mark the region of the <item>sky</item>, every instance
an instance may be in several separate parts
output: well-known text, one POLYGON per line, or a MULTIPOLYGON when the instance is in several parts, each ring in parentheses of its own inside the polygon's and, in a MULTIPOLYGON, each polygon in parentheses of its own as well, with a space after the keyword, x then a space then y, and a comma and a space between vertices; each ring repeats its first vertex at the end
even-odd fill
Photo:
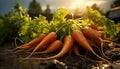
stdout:
MULTIPOLYGON (((116 0, 36 0, 41 6, 43 11, 45 9, 47 4, 49 4, 52 11, 53 13, 57 8, 64 7, 72 11, 76 8, 78 8, 82 11, 85 11, 86 6, 90 6, 95 3, 99 6, 100 6, 100 9, 104 11, 108 11, 110 8, 110 6, 113 2, 114 1, 116 0)), ((22 5, 22 7, 28 9, 29 3, 33 0, 0 0, 0 15, 2 15, 6 13, 12 9, 13 9, 13 5, 14 6, 16 2, 20 2, 22 5)))

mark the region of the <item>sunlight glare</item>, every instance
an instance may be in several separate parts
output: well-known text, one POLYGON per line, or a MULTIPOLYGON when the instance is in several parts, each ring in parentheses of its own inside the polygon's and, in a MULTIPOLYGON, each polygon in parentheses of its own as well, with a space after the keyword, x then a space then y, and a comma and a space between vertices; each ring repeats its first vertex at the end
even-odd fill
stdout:
POLYGON ((69 8, 69 9, 74 10, 75 8, 79 8, 81 10, 85 10, 85 3, 88 1, 86 0, 73 0, 73 1, 70 7, 69 8))

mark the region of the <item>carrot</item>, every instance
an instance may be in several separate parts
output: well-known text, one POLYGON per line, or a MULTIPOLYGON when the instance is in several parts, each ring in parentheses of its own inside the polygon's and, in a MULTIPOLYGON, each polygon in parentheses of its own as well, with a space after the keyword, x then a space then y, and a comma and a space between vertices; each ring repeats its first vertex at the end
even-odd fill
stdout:
MULTIPOLYGON (((50 57, 44 58, 35 58, 36 59, 45 60, 54 59, 62 57, 67 53, 69 52, 69 51, 72 47, 74 43, 74 41, 72 37, 70 36, 72 35, 67 35, 64 39, 64 43, 62 48, 60 52, 56 55, 50 57)), ((23 58, 26 59, 30 59, 28 58, 23 58)), ((33 59, 34 59, 34 58, 30 58, 33 59)))
POLYGON ((79 50, 79 48, 77 44, 75 44, 73 48, 73 50, 74 54, 84 60, 88 60, 89 61, 95 62, 96 61, 89 58, 85 57, 87 56, 80 55, 79 50))
POLYGON ((48 53, 46 54, 50 53, 55 52, 61 49, 62 47, 62 41, 60 40, 56 40, 49 45, 51 46, 48 46, 46 50, 41 52, 36 52, 33 54, 37 54, 48 53))
MULTIPOLYGON (((64 39, 64 42, 63 47, 60 52, 56 55, 52 57, 49 57, 52 58, 58 58, 63 57, 67 52, 68 54, 68 52, 72 47, 74 43, 73 38, 72 39, 71 35, 67 35, 64 39)), ((49 59, 49 58, 48 58, 48 59, 49 59)))
MULTIPOLYGON (((106 30, 102 27, 100 27, 92 24, 90 25, 89 26, 89 27, 97 31, 98 31, 101 36, 102 39, 106 40, 106 38, 104 36, 104 30, 106 30)), ((109 40, 110 40, 110 39, 109 38, 109 40)), ((107 39, 107 41, 108 41, 108 40, 107 39)))
POLYGON ((95 53, 93 49, 87 41, 85 37, 81 31, 77 30, 73 30, 72 35, 73 38, 77 43, 88 51, 93 53, 93 54, 99 58, 108 62, 109 62, 109 61, 101 57, 97 54, 95 53))
POLYGON ((104 27, 100 27, 93 24, 92 24, 88 25, 88 26, 93 29, 98 31, 101 35, 101 37, 104 41, 105 42, 110 42, 111 38, 105 38, 104 35, 104 31, 105 31, 104 27))
POLYGON ((88 26, 91 27, 91 28, 96 30, 99 31, 104 31, 104 29, 105 28, 101 27, 100 27, 92 24, 88 26))
POLYGON ((103 46, 103 42, 102 38, 101 38, 103 34, 100 32, 96 30, 89 27, 85 27, 87 28, 82 29, 82 34, 83 32, 84 36, 90 39, 92 39, 98 44, 96 45, 103 46))
POLYGON ((18 48, 25 49, 29 49, 36 45, 37 44, 42 41, 42 39, 47 35, 45 34, 41 33, 43 34, 38 35, 40 36, 36 38, 25 44, 18 48))
POLYGON ((100 39, 102 35, 103 34, 99 34, 101 33, 96 30, 89 27, 84 27, 86 28, 82 29, 82 33, 83 33, 85 37, 96 40, 100 40, 100 39))
POLYGON ((89 27, 87 27, 83 29, 82 32, 85 36, 86 37, 95 41, 98 45, 103 46, 103 40, 105 42, 109 42, 109 40, 106 40, 103 35, 104 35, 104 31, 98 31, 89 27))
MULTIPOLYGON (((39 35, 40 36, 30 41, 31 41, 25 44, 21 45, 21 46, 16 47, 15 49, 13 49, 12 51, 15 51, 15 53, 20 52, 34 48, 38 43, 42 41, 42 39, 47 35, 42 33, 39 35), (22 49, 22 50, 21 49, 22 49), (20 50, 21 50, 21 51, 20 50)), ((16 40, 15 43, 16 43, 16 40)))
POLYGON ((84 48, 88 50, 89 51, 93 50, 92 49, 92 48, 89 44, 81 31, 77 30, 73 30, 72 35, 73 39, 80 45, 84 48))
POLYGON ((57 36, 58 35, 54 32, 50 32, 50 33, 46 35, 46 36, 35 48, 32 52, 28 57, 32 56, 32 54, 36 51, 43 49, 43 47, 52 42, 56 40, 57 36))
POLYGON ((96 30, 89 27, 87 27, 83 29, 82 32, 85 36, 86 37, 90 39, 93 39, 95 41, 93 42, 97 42, 95 43, 101 47, 101 49, 102 55, 108 59, 108 57, 104 54, 103 49, 103 42, 106 41, 102 39, 102 35, 104 34, 96 30))
POLYGON ((79 54, 79 48, 76 43, 75 45, 74 43, 73 49, 73 53, 77 56, 81 57, 83 56, 79 54))
POLYGON ((15 51, 14 53, 18 53, 23 52, 31 51, 35 48, 37 44, 34 45, 30 47, 32 48, 29 47, 28 49, 23 48, 25 49, 21 48, 20 49, 15 51))

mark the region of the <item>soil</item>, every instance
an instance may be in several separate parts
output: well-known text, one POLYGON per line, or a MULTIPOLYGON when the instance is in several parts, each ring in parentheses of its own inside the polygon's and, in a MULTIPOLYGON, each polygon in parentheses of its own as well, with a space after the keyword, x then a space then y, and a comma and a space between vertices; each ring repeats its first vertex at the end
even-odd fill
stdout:
MULTIPOLYGON (((0 69, 89 69, 96 63, 92 63, 89 61, 83 60, 80 58, 76 56, 71 53, 72 54, 67 54, 67 55, 59 59, 47 60, 42 61, 44 60, 38 60, 34 59, 30 60, 22 60, 19 58, 27 57, 25 56, 30 55, 24 52, 16 53, 16 54, 10 51, 13 49, 14 49, 11 45, 10 43, 6 44, 5 43, 4 47, 0 47, 1 50, 0 51, 1 52, 0 55, 0 69)), ((50 55, 38 55, 36 56, 33 57, 39 57, 50 56, 50 55)), ((55 55, 55 54, 56 53, 52 54, 51 55, 55 55)))

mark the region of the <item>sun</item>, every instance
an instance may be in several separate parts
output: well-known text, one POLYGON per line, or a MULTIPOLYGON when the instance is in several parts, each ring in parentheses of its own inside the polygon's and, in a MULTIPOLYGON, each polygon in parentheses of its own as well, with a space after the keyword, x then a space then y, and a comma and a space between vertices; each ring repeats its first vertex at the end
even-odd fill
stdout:
POLYGON ((83 11, 84 9, 85 11, 85 5, 88 0, 73 0, 73 1, 69 7, 69 9, 73 10, 77 8, 78 8, 83 11))

